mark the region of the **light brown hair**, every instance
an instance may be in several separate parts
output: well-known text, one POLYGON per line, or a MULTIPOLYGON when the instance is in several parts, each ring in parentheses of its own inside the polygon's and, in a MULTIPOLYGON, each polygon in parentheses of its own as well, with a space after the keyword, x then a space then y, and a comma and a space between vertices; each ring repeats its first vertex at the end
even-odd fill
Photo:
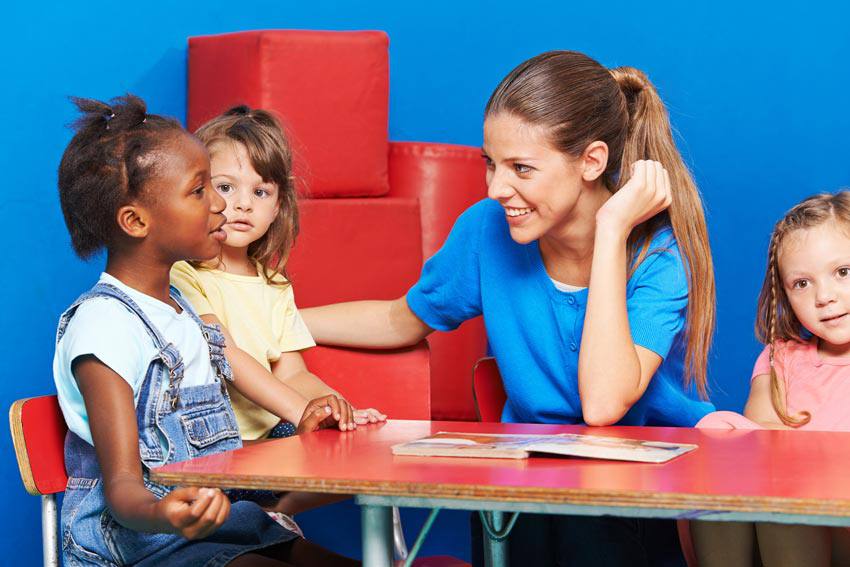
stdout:
POLYGON ((798 230, 812 228, 827 222, 835 221, 850 228, 850 191, 841 191, 834 194, 826 193, 815 195, 807 198, 792 208, 775 224, 770 242, 765 276, 758 302, 755 330, 757 338, 769 347, 771 401, 776 412, 784 424, 795 427, 809 423, 812 414, 802 410, 797 417, 789 415, 780 380, 774 364, 776 344, 777 340, 804 342, 804 328, 794 313, 782 283, 778 259, 786 237, 798 230))
POLYGON ((485 114, 510 113, 532 124, 548 127, 553 147, 570 156, 577 157, 594 141, 602 141, 608 145, 609 158, 602 180, 610 192, 615 192, 628 181, 631 164, 638 160, 654 160, 661 163, 670 175, 672 198, 670 208, 635 227, 628 240, 629 258, 635 258, 630 273, 646 258, 652 235, 663 226, 670 225, 686 265, 689 297, 685 334, 685 386, 694 383, 701 397, 707 397, 707 359, 715 322, 715 289, 712 260, 702 203, 697 187, 674 142, 666 108, 646 75, 632 66, 607 69, 586 55, 571 51, 549 51, 518 65, 499 85, 488 102, 485 114))
POLYGON ((261 109, 252 109, 243 105, 234 107, 207 122, 197 130, 196 135, 209 148, 220 142, 237 142, 244 145, 253 168, 265 182, 276 184, 278 191, 278 214, 265 234, 248 246, 248 258, 262 267, 262 275, 269 284, 281 283, 277 275, 286 277, 285 266, 299 230, 299 217, 295 182, 292 172, 292 153, 289 143, 279 122, 272 113, 261 109))

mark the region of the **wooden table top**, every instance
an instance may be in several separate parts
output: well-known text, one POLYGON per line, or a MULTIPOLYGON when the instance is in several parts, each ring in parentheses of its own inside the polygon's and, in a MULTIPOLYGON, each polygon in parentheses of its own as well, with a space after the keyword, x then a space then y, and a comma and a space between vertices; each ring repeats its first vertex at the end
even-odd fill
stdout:
POLYGON ((189 485, 427 498, 699 510, 751 511, 850 517, 850 433, 797 431, 737 431, 650 427, 603 427, 391 420, 384 424, 362 426, 352 433, 327 430, 301 436, 258 443, 237 450, 153 469, 152 480, 171 485, 189 485), (698 449, 664 464, 646 464, 536 455, 526 460, 393 456, 390 446, 424 437, 440 431, 533 434, 581 433, 699 445, 698 449))

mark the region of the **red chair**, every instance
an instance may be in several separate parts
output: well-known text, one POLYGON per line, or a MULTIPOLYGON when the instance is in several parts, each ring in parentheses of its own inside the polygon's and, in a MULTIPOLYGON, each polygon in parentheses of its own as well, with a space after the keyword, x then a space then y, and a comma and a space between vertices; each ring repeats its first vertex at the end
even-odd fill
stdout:
POLYGON ((56 494, 64 491, 67 481, 64 462, 64 441, 67 430, 56 396, 43 396, 15 401, 10 410, 10 424, 15 452, 23 484, 29 494, 41 496, 43 564, 46 566, 59 567, 58 515, 56 494))
MULTIPOLYGON (((333 32, 294 30, 248 32, 189 38, 188 126, 192 130, 230 106, 241 103, 276 111, 283 121, 293 146, 296 178, 302 183, 301 232, 286 268, 294 281, 298 305, 304 307, 357 299, 392 299, 402 296, 418 278, 424 259, 434 254, 463 210, 486 196, 484 165, 478 148, 442 144, 388 141, 389 68, 387 35, 381 32, 333 32)), ((485 353, 486 339, 480 318, 449 334, 435 333, 428 339, 431 347, 430 411, 432 419, 472 419, 474 415, 467 369, 485 353)), ((335 351, 317 351, 324 356, 335 356, 335 351)))
MULTIPOLYGON (((304 352, 304 359, 310 369, 332 387, 343 393, 355 407, 376 407, 394 419, 429 420, 431 415, 430 404, 430 373, 428 344, 424 341, 407 349, 381 350, 350 349, 318 346, 304 352)), ((409 555, 398 508, 393 508, 394 544, 395 555, 402 563, 409 555)), ((468 563, 450 556, 430 556, 418 558, 411 564, 415 567, 468 567, 468 563)))
POLYGON ((430 420, 430 366, 428 344, 424 341, 413 347, 402 349, 380 351, 319 346, 304 351, 304 360, 311 372, 319 376, 330 386, 343 394, 357 408, 375 407, 393 419, 430 420))
POLYGON ((507 399, 503 384, 495 358, 487 357, 477 361, 473 370, 473 396, 477 420, 483 422, 500 422, 503 409, 507 399))
MULTIPOLYGON (((64 460, 64 444, 67 428, 55 395, 23 399, 14 402, 10 410, 10 424, 15 452, 23 484, 28 493, 41 496, 42 514, 43 566, 48 567, 59 567, 58 513, 56 494, 64 492, 67 482, 64 460)), ((417 408, 405 402, 397 403, 405 395, 392 395, 386 399, 388 411, 403 414, 405 419, 428 419, 427 396, 418 398, 425 400, 426 406, 417 408)), ((398 352, 394 359, 402 370, 421 368, 421 357, 427 357, 427 347, 424 343, 403 352, 398 352)), ((413 567, 468 567, 468 563, 450 556, 432 556, 418 559, 413 562, 413 567)), ((415 392, 417 383, 428 386, 429 379, 427 363, 424 373, 401 373, 409 380, 399 380, 399 375, 395 376, 396 385, 389 390, 405 393, 409 384, 415 392)), ((402 560, 407 558, 407 549, 397 510, 394 516, 394 537, 396 553, 402 560)), ((345 354, 358 360, 358 366, 365 369, 364 361, 374 360, 375 355, 353 351, 345 354)), ((380 365, 373 365, 375 369, 388 367, 384 360, 380 365)))

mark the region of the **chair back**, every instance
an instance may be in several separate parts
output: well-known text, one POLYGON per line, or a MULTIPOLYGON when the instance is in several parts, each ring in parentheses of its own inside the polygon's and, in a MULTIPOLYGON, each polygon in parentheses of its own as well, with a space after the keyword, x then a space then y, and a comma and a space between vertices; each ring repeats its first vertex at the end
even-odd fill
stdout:
POLYGON ((45 495, 64 492, 67 481, 64 459, 64 444, 67 428, 56 395, 22 399, 14 402, 10 410, 10 426, 16 456, 22 481, 27 492, 33 495, 45 495))
POLYGON ((431 420, 430 389, 430 352, 426 340, 408 348, 374 350, 319 346, 304 351, 304 359, 310 371, 321 377, 328 385, 341 393, 357 408, 376 408, 392 419, 431 420))
POLYGON ((503 409, 507 399, 499 370, 495 358, 491 357, 481 358, 475 365, 473 372, 473 393, 476 415, 479 421, 486 422, 500 422, 503 409))

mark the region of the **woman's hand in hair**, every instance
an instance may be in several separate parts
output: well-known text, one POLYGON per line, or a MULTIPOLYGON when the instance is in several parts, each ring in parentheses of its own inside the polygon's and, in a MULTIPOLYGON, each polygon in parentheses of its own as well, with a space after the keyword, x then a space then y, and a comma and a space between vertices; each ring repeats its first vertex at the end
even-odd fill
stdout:
POLYGON ((648 160, 641 160, 632 164, 630 177, 626 184, 615 193, 609 199, 598 211, 596 217, 598 227, 604 227, 621 231, 626 238, 633 228, 669 207, 672 200, 669 174, 659 162, 648 160))

